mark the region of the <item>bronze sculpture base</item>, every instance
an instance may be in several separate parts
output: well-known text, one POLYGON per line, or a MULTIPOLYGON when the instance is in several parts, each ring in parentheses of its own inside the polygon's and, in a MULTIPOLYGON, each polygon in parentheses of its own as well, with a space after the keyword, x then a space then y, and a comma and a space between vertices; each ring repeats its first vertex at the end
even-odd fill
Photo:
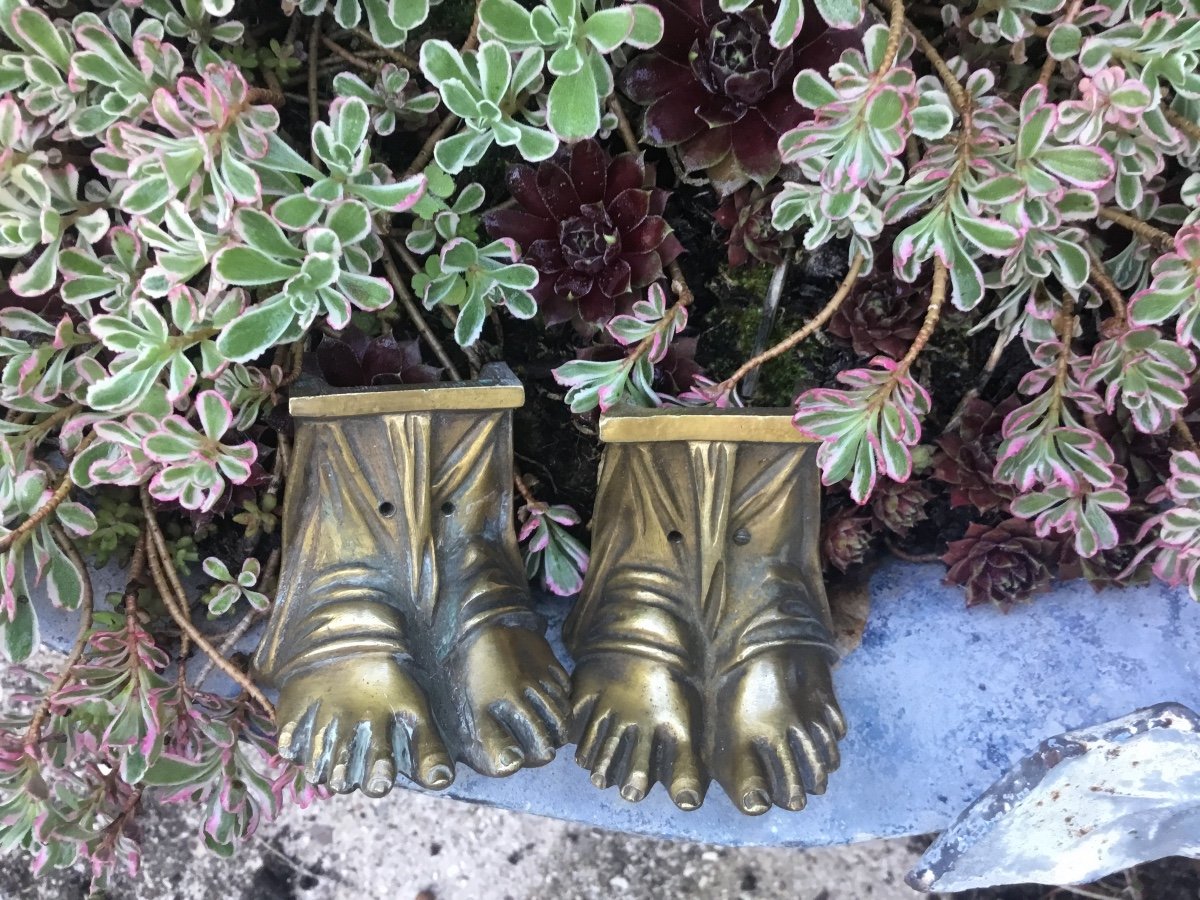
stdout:
POLYGON ((698 808, 713 777, 743 813, 760 815, 774 804, 794 811, 804 807, 807 793, 820 794, 839 761, 837 742, 846 732, 829 673, 834 658, 829 611, 818 556, 820 497, 814 450, 792 428, 788 411, 664 410, 617 411, 601 419, 601 438, 606 441, 595 514, 592 562, 580 600, 567 624, 567 642, 577 662, 572 698, 577 759, 599 788, 618 784, 623 798, 639 801, 656 781, 664 784, 678 807, 698 808))
POLYGON ((523 390, 506 366, 491 364, 476 383, 299 393, 291 401, 296 437, 283 520, 284 551, 278 600, 254 664, 261 680, 279 688, 280 755, 305 764, 309 780, 345 793, 358 787, 373 797, 389 792, 399 772, 426 788, 441 789, 452 783, 456 759, 489 776, 547 763, 567 738, 569 681, 543 637, 544 622, 534 613, 512 523, 511 409, 523 401, 523 390))

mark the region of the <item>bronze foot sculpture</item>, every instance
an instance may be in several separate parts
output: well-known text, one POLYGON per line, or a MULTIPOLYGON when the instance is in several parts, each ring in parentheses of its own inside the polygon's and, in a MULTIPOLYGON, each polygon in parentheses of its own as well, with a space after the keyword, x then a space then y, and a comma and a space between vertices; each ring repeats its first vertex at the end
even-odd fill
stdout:
POLYGON ((805 445, 782 410, 622 410, 601 418, 601 437, 606 443, 595 515, 592 561, 580 599, 567 624, 567 642, 576 660, 573 695, 577 759, 598 787, 618 785, 623 798, 639 801, 656 781, 664 784, 677 806, 692 810, 701 804, 711 778, 717 780, 742 813, 761 814, 774 804, 794 811, 804 806, 807 794, 824 793, 828 774, 839 766, 838 741, 846 732, 829 673, 835 654, 818 553, 820 500, 814 448, 805 445))
POLYGON ((506 366, 486 365, 479 382, 379 389, 331 390, 292 397, 296 435, 283 520, 284 547, 278 600, 254 664, 260 680, 279 689, 280 754, 305 765, 309 779, 343 793, 359 788, 372 797, 388 793, 399 773, 432 790, 449 786, 458 760, 489 776, 547 763, 567 738, 569 681, 543 637, 544 622, 534 613, 512 523, 511 409, 523 403, 523 390, 506 366))

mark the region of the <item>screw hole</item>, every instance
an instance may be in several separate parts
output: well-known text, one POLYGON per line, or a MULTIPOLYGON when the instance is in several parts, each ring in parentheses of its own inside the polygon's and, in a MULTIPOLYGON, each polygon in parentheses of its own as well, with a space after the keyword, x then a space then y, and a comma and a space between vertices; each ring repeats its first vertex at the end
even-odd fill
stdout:
POLYGON ((747 545, 751 539, 751 534, 746 528, 740 528, 735 533, 732 539, 735 544, 741 546, 747 545))
POLYGON ((683 537, 682 533, 677 530, 672 530, 667 536, 668 541, 674 544, 682 543, 683 537))
POLYGON ((445 516, 449 516, 453 514, 455 510, 455 505, 451 502, 447 501, 441 505, 441 513, 445 516))
POLYGON ((389 518, 393 516, 395 512, 395 508, 394 504, 388 501, 384 501, 379 504, 378 508, 379 514, 386 518, 389 518))

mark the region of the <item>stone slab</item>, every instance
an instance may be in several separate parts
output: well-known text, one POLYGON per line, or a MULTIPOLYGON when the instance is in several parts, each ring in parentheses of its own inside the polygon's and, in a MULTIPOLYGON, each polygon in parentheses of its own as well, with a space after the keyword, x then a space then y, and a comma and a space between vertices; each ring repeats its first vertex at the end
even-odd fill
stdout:
MULTIPOLYGON (((621 800, 616 789, 596 790, 565 748, 549 766, 491 780, 460 766, 457 780, 442 796, 643 835, 729 845, 822 846, 943 830, 1011 765, 1046 737, 1108 720, 1168 700, 1200 708, 1200 608, 1182 592, 1159 585, 1097 593, 1079 583, 1061 586, 1007 615, 993 609, 964 610, 961 590, 941 585, 942 566, 888 562, 870 578, 871 610, 861 644, 838 667, 834 680, 851 730, 842 745, 842 768, 831 776, 828 795, 813 798, 801 814, 774 809, 759 818, 740 815, 715 785, 700 810, 679 812, 659 785, 638 805, 621 800)), ((75 630, 71 615, 46 610, 42 631, 53 644, 69 646, 75 630)), ((561 625, 570 601, 550 597, 541 604, 550 621, 551 642, 562 658, 561 625)), ((395 793, 382 803, 401 802, 395 793)))
POLYGON ((1138 711, 1112 721, 1047 739, 984 793, 949 829, 941 834, 906 878, 917 891, 941 893, 1028 882, 1051 885, 1086 883, 1146 861, 1171 856, 1200 856, 1200 718, 1188 707, 1168 703, 1138 711))

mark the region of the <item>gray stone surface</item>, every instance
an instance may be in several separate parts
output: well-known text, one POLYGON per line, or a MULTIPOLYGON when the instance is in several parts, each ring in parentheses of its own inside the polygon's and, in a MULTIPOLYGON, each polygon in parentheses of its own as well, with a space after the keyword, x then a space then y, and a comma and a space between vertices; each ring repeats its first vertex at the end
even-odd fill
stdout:
POLYGON ((1049 738, 992 786, 930 847, 907 881, 920 891, 955 891, 1023 882, 1060 884, 1088 882, 1145 861, 1170 856, 1200 857, 1200 717, 1186 707, 1165 703, 1096 726, 1049 738))
MULTIPOLYGON (((551 765, 503 779, 486 779, 463 767, 445 796, 628 833, 726 845, 818 846, 941 831, 1014 762, 1045 737, 1106 720, 1162 701, 1177 701, 1200 709, 1200 605, 1161 585, 1097 593, 1078 582, 1062 586, 1007 615, 993 609, 964 610, 961 590, 940 584, 944 568, 891 562, 881 566, 870 578, 871 609, 861 643, 838 667, 834 679, 851 730, 842 746, 843 767, 830 778, 828 795, 814 798, 800 815, 777 809, 754 819, 739 814, 719 789, 712 788, 702 809, 681 813, 657 785, 639 805, 622 801, 614 788, 598 792, 565 749, 551 765)), ((75 627, 70 614, 50 611, 43 632, 62 646, 70 643, 75 627)), ((552 644, 565 660, 558 633, 569 601, 546 602, 552 644)))

